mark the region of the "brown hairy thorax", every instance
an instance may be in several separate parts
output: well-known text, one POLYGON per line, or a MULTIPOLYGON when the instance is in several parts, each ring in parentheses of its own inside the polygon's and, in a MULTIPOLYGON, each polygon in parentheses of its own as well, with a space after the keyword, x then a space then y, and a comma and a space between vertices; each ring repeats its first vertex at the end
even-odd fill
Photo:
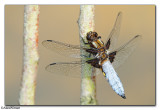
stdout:
POLYGON ((88 32, 86 37, 88 41, 88 44, 91 46, 89 47, 96 48, 96 50, 92 49, 85 50, 88 52, 93 54, 97 56, 95 59, 88 60, 87 63, 88 63, 95 67, 100 68, 101 66, 101 62, 107 59, 108 57, 109 56, 105 53, 106 51, 106 47, 105 49, 104 44, 102 40, 101 41, 101 36, 97 36, 99 35, 95 32, 89 31, 91 32, 88 32))
POLYGON ((107 42, 105 45, 101 39, 101 36, 98 36, 97 32, 93 32, 91 31, 89 32, 88 32, 86 37, 88 41, 89 46, 90 44, 91 49, 87 49, 86 51, 94 55, 95 57, 96 55, 96 58, 89 60, 86 62, 97 68, 101 68, 102 65, 104 61, 108 60, 112 63, 114 61, 116 53, 118 52, 114 51, 114 52, 108 54, 105 52, 109 49, 110 45, 110 40, 109 38, 107 42))

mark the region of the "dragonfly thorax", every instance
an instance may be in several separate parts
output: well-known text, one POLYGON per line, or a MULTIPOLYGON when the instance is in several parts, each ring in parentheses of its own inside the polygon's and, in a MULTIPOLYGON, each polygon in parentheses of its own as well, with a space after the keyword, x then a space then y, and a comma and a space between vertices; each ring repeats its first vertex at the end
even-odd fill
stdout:
POLYGON ((101 40, 101 36, 97 36, 99 35, 95 32, 89 31, 91 32, 88 32, 86 37, 89 45, 94 48, 99 48, 104 46, 104 44, 101 40))
POLYGON ((94 54, 95 58, 96 59, 90 60, 87 62, 90 63, 92 66, 100 68, 98 67, 101 67, 101 62, 102 62, 108 58, 107 52, 106 54, 105 51, 106 53, 106 48, 104 46, 103 40, 102 42, 100 35, 99 37, 98 34, 95 32, 89 31, 91 32, 88 32, 86 37, 88 41, 88 45, 89 44, 91 48, 95 48, 96 50, 96 51, 93 49, 87 49, 87 52, 89 52, 93 54, 94 54))

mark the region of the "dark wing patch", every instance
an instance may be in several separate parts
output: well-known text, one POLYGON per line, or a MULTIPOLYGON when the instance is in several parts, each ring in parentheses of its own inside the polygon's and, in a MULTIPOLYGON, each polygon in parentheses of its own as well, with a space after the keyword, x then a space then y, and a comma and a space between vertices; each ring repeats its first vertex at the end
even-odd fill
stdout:
POLYGON ((97 58, 93 58, 95 59, 88 60, 86 61, 87 63, 92 65, 92 66, 97 68, 101 68, 101 65, 99 65, 99 59, 97 58))
POLYGON ((105 46, 108 51, 110 44, 110 37, 105 46))
POLYGON ((96 49, 88 49, 85 51, 94 55, 96 55, 98 52, 98 50, 96 49))
POLYGON ((113 52, 109 54, 109 59, 111 63, 114 61, 116 53, 116 51, 113 52))

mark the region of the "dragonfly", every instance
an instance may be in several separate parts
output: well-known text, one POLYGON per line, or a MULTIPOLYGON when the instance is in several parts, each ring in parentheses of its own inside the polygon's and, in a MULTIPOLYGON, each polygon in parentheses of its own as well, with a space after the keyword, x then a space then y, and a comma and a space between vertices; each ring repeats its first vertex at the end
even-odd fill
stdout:
MULTIPOLYGON (((46 40, 42 42, 42 45, 47 48, 62 55, 73 58, 80 59, 82 59, 78 61, 66 62, 55 62, 50 64, 46 66, 46 70, 53 73, 57 73, 69 76, 79 77, 80 75, 75 72, 76 68, 81 69, 82 65, 87 64, 91 65, 92 67, 97 69, 101 71, 108 82, 109 84, 116 93, 124 99, 126 99, 126 98, 123 86, 121 81, 116 71, 114 70, 117 68, 122 64, 123 64, 130 54, 133 52, 141 38, 141 37, 142 36, 138 35, 135 36, 118 48, 115 48, 120 31, 121 22, 122 16, 122 12, 119 12, 116 19, 115 23, 108 37, 107 42, 104 43, 101 38, 102 37, 97 34, 97 32, 93 32, 91 31, 86 34, 86 38, 88 42, 83 46, 67 44, 62 42, 51 40, 46 40), (81 51, 84 51, 88 54, 83 55, 81 51)), ((93 74, 96 75, 98 74, 93 74)))

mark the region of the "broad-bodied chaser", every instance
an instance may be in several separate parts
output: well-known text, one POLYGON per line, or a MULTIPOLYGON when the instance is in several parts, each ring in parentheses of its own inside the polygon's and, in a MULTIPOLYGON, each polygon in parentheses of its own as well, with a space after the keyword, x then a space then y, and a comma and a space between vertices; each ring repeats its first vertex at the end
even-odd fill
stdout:
POLYGON ((133 51, 141 37, 140 35, 137 35, 128 41, 128 42, 116 49, 114 49, 117 39, 119 34, 121 21, 122 13, 120 12, 119 11, 116 21, 112 30, 108 38, 106 43, 104 44, 99 35, 95 32, 89 31, 86 35, 87 43, 85 43, 85 46, 73 45, 67 44, 60 42, 52 40, 46 40, 42 42, 43 46, 53 51, 66 56, 85 59, 86 60, 82 60, 73 62, 55 62, 47 66, 46 69, 48 71, 54 73, 64 74, 70 76, 81 76, 75 72, 75 68, 81 68, 81 65, 86 64, 90 64, 93 68, 97 68, 101 70, 104 76, 107 80, 114 91, 120 96, 125 99, 125 95, 123 86, 115 70, 119 65, 123 63, 126 59, 133 51), (82 55, 80 51, 84 51, 88 53, 88 55, 82 55))

